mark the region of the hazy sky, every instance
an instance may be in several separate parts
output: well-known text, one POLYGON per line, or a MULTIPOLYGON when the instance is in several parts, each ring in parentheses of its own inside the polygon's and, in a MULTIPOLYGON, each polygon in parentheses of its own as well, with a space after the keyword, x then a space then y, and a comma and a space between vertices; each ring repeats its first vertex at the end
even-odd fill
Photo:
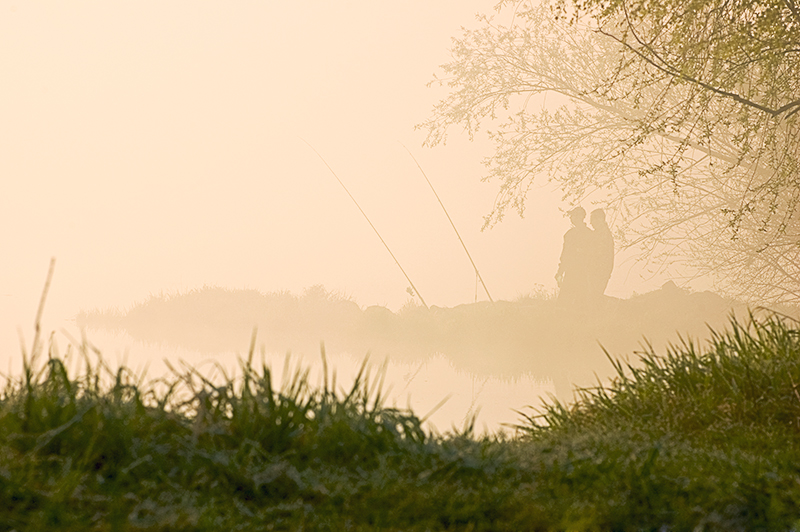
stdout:
MULTIPOLYGON (((495 0, 287 2, 134 1, 126 2, 0 3, 0 225, 2 318, 29 326, 51 255, 58 259, 49 310, 53 316, 69 316, 81 309, 129 306, 151 294, 214 285, 297 292, 318 283, 351 296, 361 305, 383 304, 396 309, 408 299, 407 282, 357 209, 303 138, 324 156, 368 214, 429 304, 449 307, 475 300, 475 275, 443 213, 401 142, 413 151, 444 200, 495 299, 510 299, 541 286, 552 290, 563 234, 569 224, 559 211, 558 194, 547 188, 534 190, 525 219, 512 214, 498 227, 481 233, 482 217, 490 211, 498 183, 482 183, 482 159, 491 147, 483 139, 471 144, 455 130, 447 147, 421 148, 423 134, 412 127, 426 118, 443 89, 425 87, 441 63, 448 61, 450 38, 475 23, 475 12, 492 10, 495 0)), ((623 296, 647 283, 617 271, 608 293, 623 296)))
MULTIPOLYGON (((70 320, 81 309, 127 308, 153 294, 179 292, 208 285, 299 293, 317 283, 351 297, 363 307, 378 304, 397 309, 409 300, 408 283, 358 210, 304 139, 324 156, 366 211, 429 305, 452 306, 475 301, 477 278, 432 192, 402 144, 411 149, 440 193, 495 299, 511 299, 541 287, 552 291, 564 233, 570 225, 559 209, 560 193, 546 186, 532 190, 524 220, 511 212, 502 224, 481 233, 483 218, 490 211, 499 184, 480 182, 485 170, 480 162, 492 149, 484 137, 472 143, 454 130, 446 147, 422 148, 424 135, 413 127, 426 119, 445 89, 425 87, 442 63, 448 62, 451 37, 476 24, 475 13, 491 11, 496 0, 407 0, 403 2, 349 1, 325 2, 85 1, 25 3, 0 0, 0 249, 0 370, 17 374, 21 365, 18 331, 30 346, 36 309, 51 256, 58 260, 42 328, 79 334, 70 320)), ((422 415, 450 392, 453 401, 431 419, 446 427, 482 404, 484 418, 495 425, 549 389, 529 376, 514 382, 460 374, 441 360, 423 364, 428 370, 392 366, 397 391, 412 395, 422 415)), ((87 335, 112 363, 123 350, 134 367, 166 357, 182 357, 199 364, 198 355, 129 344, 125 338, 91 330, 87 335)), ((621 297, 658 287, 661 282, 629 272, 631 263, 619 255, 607 294, 621 297)))

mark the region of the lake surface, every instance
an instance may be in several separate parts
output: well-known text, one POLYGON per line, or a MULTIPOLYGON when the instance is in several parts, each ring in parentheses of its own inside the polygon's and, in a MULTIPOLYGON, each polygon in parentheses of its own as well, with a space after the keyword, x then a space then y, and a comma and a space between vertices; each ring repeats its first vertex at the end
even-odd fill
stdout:
MULTIPOLYGON (((527 406, 539 406, 554 390, 552 382, 529 375, 515 377, 479 376, 457 368, 444 355, 435 355, 425 360, 413 362, 374 357, 368 360, 370 380, 374 385, 382 378, 386 405, 412 409, 420 418, 428 415, 427 426, 440 432, 463 427, 472 416, 476 416, 475 428, 478 432, 499 430, 522 421, 516 410, 531 411, 527 406)), ((238 360, 246 357, 249 347, 247 338, 243 338, 241 349, 210 354, 167 345, 149 344, 135 340, 126 334, 95 330, 80 331, 75 324, 73 311, 55 311, 46 308, 42 325, 42 340, 47 343, 52 336, 56 352, 63 355, 71 343, 80 344, 84 339, 102 354, 102 358, 112 369, 124 365, 139 374, 146 370, 147 378, 158 378, 169 373, 165 360, 178 369, 183 361, 197 368, 205 374, 219 376, 217 364, 230 374, 239 375, 238 360)), ((20 376, 22 368, 22 342, 29 353, 33 337, 35 310, 6 304, 0 311, 0 365, 3 375, 20 376), (22 311, 29 311, 30 318, 24 321, 19 318, 22 311)), ((268 352, 257 346, 254 358, 258 364, 263 359, 273 373, 274 385, 281 383, 285 375, 290 376, 300 367, 310 369, 310 383, 321 386, 323 382, 322 359, 319 352, 291 352, 287 372, 285 352, 268 352)), ((337 389, 349 390, 365 358, 365 353, 329 353, 327 357, 329 374, 336 373, 337 389)), ((73 353, 70 367, 75 373, 80 366, 80 357, 73 353)))

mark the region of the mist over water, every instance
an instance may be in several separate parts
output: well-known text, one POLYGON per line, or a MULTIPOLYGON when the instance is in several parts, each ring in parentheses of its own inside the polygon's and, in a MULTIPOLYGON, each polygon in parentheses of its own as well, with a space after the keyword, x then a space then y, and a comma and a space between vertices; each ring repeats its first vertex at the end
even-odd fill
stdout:
MULTIPOLYGON (((577 336, 552 322, 552 308, 532 302, 501 305, 532 292, 553 293, 563 236, 570 226, 558 193, 545 185, 530 191, 525 219, 510 215, 491 230, 480 230, 496 194, 496 184, 480 182, 488 143, 453 137, 445 147, 422 149, 423 133, 414 130, 442 92, 425 86, 439 65, 448 60, 450 37, 495 2, 458 0, 387 5, 364 1, 311 6, 267 4, 232 7, 175 3, 21 5, 0 0, 0 64, 6 79, 0 90, 0 246, 5 258, 0 267, 0 367, 16 376, 21 369, 20 332, 29 350, 36 311, 51 256, 58 259, 41 326, 46 336, 53 330, 60 350, 84 335, 114 364, 120 356, 134 369, 149 366, 150 376, 166 370, 162 360, 215 361, 230 369, 247 351, 253 325, 260 325, 256 351, 280 368, 287 350, 319 370, 319 340, 327 342, 330 361, 344 383, 370 351, 376 369, 389 356, 386 380, 399 405, 407 401, 422 416, 448 395, 453 397, 430 418, 443 431, 480 410, 477 427, 517 421, 513 410, 536 404, 556 387, 552 369, 592 357, 589 376, 604 360, 597 341, 603 329, 580 333, 580 345, 558 349, 556 331, 572 342, 577 336), (215 287, 267 294, 288 291, 299 297, 316 284, 351 301, 351 325, 384 306, 400 326, 383 332, 374 324, 337 343, 338 329, 323 331, 293 322, 282 327, 297 334, 281 344, 260 317, 245 316, 230 333, 189 321, 184 336, 174 313, 143 321, 140 330, 169 327, 181 340, 136 335, 125 329, 87 328, 75 320, 84 311, 117 309, 122 315, 149 300, 215 287), (415 315, 407 280, 338 182, 304 141, 311 144, 345 183, 433 310, 415 315), (408 146, 433 183, 499 306, 480 307, 487 297, 435 197, 403 146, 408 146), (473 342, 466 341, 478 322, 485 324, 473 342)), ((619 254, 606 294, 621 298, 658 289, 666 279, 619 254)), ((631 333, 612 348, 624 354, 647 330, 631 333)), ((227 307, 208 310, 215 320, 230 314, 227 307)))
POLYGON ((263 357, 278 374, 284 373, 282 360, 288 355, 293 364, 310 368, 318 384, 323 382, 325 361, 339 377, 340 388, 346 390, 363 364, 376 381, 372 384, 393 406, 409 406, 421 416, 440 406, 429 418, 440 430, 464 425, 475 417, 476 426, 492 431, 521 421, 519 411, 530 413, 554 396, 566 404, 574 400, 574 387, 591 388, 615 376, 615 371, 604 350, 627 363, 637 364, 636 351, 643 351, 645 339, 658 349, 681 340, 676 331, 698 343, 710 337, 708 327, 723 328, 732 314, 747 319, 748 307, 708 292, 692 293, 667 282, 660 290, 626 299, 604 297, 580 305, 544 294, 509 301, 481 302, 448 307, 426 307, 412 302, 395 312, 379 305, 363 307, 318 285, 299 295, 207 287, 189 292, 149 298, 124 312, 115 310, 84 312, 77 317, 77 326, 114 342, 124 339, 141 351, 163 352, 170 348, 182 351, 190 363, 213 366, 218 363, 233 371, 231 363, 249 353, 263 357))

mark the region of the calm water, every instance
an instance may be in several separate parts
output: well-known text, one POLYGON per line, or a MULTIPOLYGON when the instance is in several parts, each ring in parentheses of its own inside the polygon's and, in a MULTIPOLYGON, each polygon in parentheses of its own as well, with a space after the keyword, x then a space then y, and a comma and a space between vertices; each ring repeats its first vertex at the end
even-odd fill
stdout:
MULTIPOLYGON (((437 355, 421 362, 404 363, 374 359, 369 360, 370 380, 375 387, 383 371, 383 389, 387 404, 403 408, 410 407, 420 418, 429 414, 428 425, 440 432, 463 427, 466 421, 477 414, 475 427, 479 431, 497 431, 505 425, 518 423, 521 418, 514 410, 532 411, 526 406, 537 406, 554 391, 553 383, 525 375, 514 378, 484 377, 457 370, 445 356, 437 355)), ((47 341, 51 334, 59 353, 64 354, 69 343, 80 343, 83 337, 102 353, 103 359, 113 368, 123 364, 138 373, 146 370, 148 378, 156 378, 169 372, 165 360, 178 368, 183 361, 210 375, 219 374, 215 367, 216 363, 230 374, 237 374, 237 359, 246 355, 249 346, 245 337, 239 352, 225 352, 212 355, 161 345, 145 345, 124 334, 96 331, 80 332, 72 319, 77 310, 48 303, 42 321, 43 340, 47 341)), ((5 296, 0 312, 0 366, 3 375, 19 376, 22 366, 21 339, 29 352, 33 337, 36 303, 19 304, 12 296, 5 296)), ((293 353, 289 359, 288 373, 285 367, 287 353, 269 353, 257 348, 256 360, 264 359, 273 372, 275 384, 280 383, 284 374, 292 374, 299 367, 310 368, 311 383, 323 385, 322 362, 320 353, 293 353)), ((338 389, 349 389, 364 359, 364 353, 354 354, 328 354, 329 373, 336 372, 338 389)), ((74 357, 71 367, 78 368, 78 357, 74 357)))

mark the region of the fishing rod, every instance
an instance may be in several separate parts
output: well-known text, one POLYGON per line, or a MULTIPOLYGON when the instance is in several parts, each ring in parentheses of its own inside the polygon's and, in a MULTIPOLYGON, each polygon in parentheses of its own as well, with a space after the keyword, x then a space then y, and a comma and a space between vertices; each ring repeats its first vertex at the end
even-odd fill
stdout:
POLYGON ((398 267, 405 277, 414 292, 419 298, 426 310, 428 306, 420 293, 402 266, 367 215, 350 192, 342 181, 323 157, 309 142, 301 138, 316 154, 333 175, 345 191, 367 221, 395 262, 398 267))
POLYGON ((493 303, 493 300, 479 271, 466 246, 455 225, 443 203, 423 169, 411 151, 401 142, 401 144, 406 150, 412 158, 430 187, 448 219, 472 265, 478 279, 482 285, 491 303, 493 303))

